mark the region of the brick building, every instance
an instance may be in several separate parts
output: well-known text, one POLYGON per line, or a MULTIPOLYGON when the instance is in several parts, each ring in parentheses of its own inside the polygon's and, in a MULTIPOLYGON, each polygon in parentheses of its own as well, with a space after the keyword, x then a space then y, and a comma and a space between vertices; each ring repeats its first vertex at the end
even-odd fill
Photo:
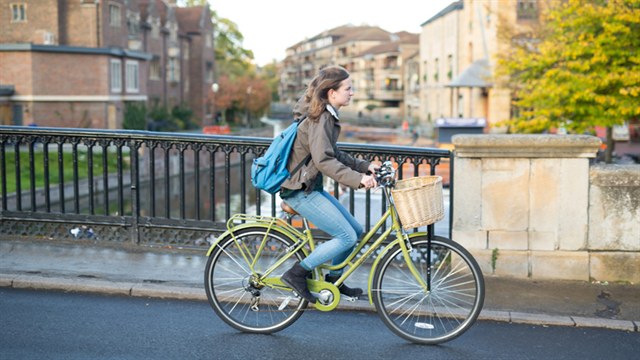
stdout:
POLYGON ((124 109, 129 102, 146 103, 148 108, 165 105, 170 107, 186 102, 194 111, 197 123, 206 125, 212 120, 211 107, 206 100, 214 79, 213 26, 208 6, 179 8, 173 3, 160 0, 111 0, 107 2, 89 2, 81 0, 0 0, 0 109, 0 123, 4 125, 20 125, 35 124, 39 126, 120 129, 122 125, 124 109))

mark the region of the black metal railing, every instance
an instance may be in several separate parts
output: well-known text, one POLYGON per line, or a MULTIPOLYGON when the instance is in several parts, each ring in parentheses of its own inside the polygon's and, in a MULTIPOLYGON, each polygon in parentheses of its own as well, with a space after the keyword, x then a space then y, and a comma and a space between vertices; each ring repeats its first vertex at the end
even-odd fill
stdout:
MULTIPOLYGON (((278 216, 277 197, 256 190, 250 183, 250 165, 253 158, 262 156, 272 139, 234 136, 215 136, 146 132, 5 126, 0 128, 0 168, 2 198, 0 216, 0 237, 23 237, 71 240, 80 239, 151 245, 205 246, 226 229, 226 222, 235 213, 278 216)), ((453 158, 448 150, 393 146, 339 143, 340 150, 370 161, 393 161, 403 170, 398 172, 400 179, 426 173, 434 174, 442 159, 450 161, 449 179, 453 180, 453 158)), ((371 227, 371 193, 367 191, 365 197, 365 230, 371 227)), ((355 214, 355 191, 347 189, 348 209, 355 214)), ((333 189, 336 196, 345 190, 335 182, 333 189)), ((450 205, 449 234, 453 210, 450 205)), ((386 205, 383 198, 380 211, 384 212, 386 205)), ((450 186, 451 205, 453 201, 453 186, 450 186)))

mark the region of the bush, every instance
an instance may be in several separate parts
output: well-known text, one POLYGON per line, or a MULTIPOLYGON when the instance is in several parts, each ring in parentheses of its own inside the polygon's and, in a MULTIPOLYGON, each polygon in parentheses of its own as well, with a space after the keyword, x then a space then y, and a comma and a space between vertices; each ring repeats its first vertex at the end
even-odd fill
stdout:
POLYGON ((166 107, 154 107, 149 113, 149 117, 151 120, 149 123, 149 130, 153 131, 170 132, 182 130, 197 129, 198 125, 193 121, 194 111, 186 104, 184 103, 179 106, 175 106, 170 112, 166 107))
POLYGON ((131 103, 126 105, 124 113, 124 119, 122 125, 124 129, 133 130, 146 130, 146 116, 147 111, 146 106, 144 103, 139 106, 134 103, 131 103))
POLYGON ((197 129, 198 125, 193 121, 194 111, 185 103, 183 103, 179 106, 175 106, 172 111, 172 117, 178 120, 178 124, 180 125, 180 129, 186 130, 193 129, 197 129))

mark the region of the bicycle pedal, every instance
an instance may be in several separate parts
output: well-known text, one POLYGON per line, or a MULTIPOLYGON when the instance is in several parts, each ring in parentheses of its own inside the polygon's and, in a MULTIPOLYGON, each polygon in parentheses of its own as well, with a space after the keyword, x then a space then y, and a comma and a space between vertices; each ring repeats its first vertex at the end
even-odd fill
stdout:
POLYGON ((354 302, 359 299, 357 298, 359 297, 352 297, 342 294, 341 296, 341 300, 342 299, 346 300, 350 302, 354 302))

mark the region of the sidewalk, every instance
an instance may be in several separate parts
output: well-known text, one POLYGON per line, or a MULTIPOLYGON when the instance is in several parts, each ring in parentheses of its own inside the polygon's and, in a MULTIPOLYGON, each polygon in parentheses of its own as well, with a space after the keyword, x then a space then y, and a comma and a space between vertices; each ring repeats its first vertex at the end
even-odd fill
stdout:
MULTIPOLYGON (((86 242, 57 242, 41 240, 20 240, 0 239, 0 287, 99 293, 113 295, 185 299, 206 301, 203 283, 203 274, 207 259, 206 252, 202 250, 155 248, 118 244, 109 244, 86 242)), ((486 297, 479 321, 495 321, 539 325, 590 327, 605 328, 629 331, 640 331, 640 284, 595 284, 579 281, 535 280, 499 277, 485 275, 486 297)), ((367 300, 359 300, 354 303, 342 302, 337 309, 355 311, 376 311, 367 300)), ((353 275, 354 279, 348 284, 367 288, 368 269, 360 268, 353 275)))

